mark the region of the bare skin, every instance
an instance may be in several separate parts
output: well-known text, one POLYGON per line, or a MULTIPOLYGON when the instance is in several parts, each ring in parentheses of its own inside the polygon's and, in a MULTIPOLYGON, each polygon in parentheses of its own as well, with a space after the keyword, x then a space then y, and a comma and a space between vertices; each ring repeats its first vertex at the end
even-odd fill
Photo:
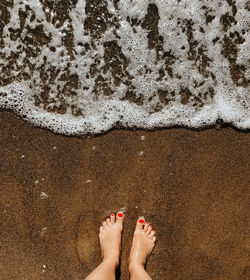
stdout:
POLYGON ((123 225, 124 216, 122 212, 117 212, 116 218, 114 214, 110 214, 110 218, 106 219, 100 229, 99 237, 102 257, 103 261, 85 280, 115 280, 115 271, 119 263, 120 248, 123 225))
POLYGON ((124 217, 123 213, 119 212, 116 217, 116 220, 114 214, 111 214, 110 217, 103 222, 103 226, 100 227, 100 231, 99 236, 100 242, 103 261, 108 260, 112 261, 115 264, 116 268, 119 264, 120 248, 121 241, 121 237, 123 226, 123 221, 124 217))
MULTIPOLYGON (((121 241, 121 237, 123 225, 124 216, 122 212, 118 212, 117 215, 111 214, 109 218, 105 220, 100 228, 100 232, 99 236, 103 262, 84 280, 115 280, 115 271, 119 263, 120 249, 121 241)), ((145 219, 138 219, 135 230, 133 240, 131 251, 129 259, 129 264, 130 280, 147 280, 151 279, 145 270, 144 267, 147 259, 151 253, 155 243, 156 238, 155 233, 149 225, 149 223, 145 223, 145 219)))
POLYGON ((147 259, 150 255, 154 247, 156 239, 155 234, 155 233, 152 229, 152 225, 151 227, 147 221, 145 224, 145 220, 143 218, 139 218, 137 221, 136 228, 134 234, 131 251, 130 253, 129 262, 130 279, 133 280, 147 280, 151 279, 151 278, 145 270, 145 266, 147 259))

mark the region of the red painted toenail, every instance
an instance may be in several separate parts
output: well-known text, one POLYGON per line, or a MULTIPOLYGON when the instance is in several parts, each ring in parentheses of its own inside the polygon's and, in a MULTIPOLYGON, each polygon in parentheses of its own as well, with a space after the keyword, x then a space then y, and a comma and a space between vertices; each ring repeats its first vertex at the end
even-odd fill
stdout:
POLYGON ((150 222, 146 222, 147 226, 149 223, 150 222))
POLYGON ((123 217, 123 215, 120 211, 118 214, 118 217, 123 217))
POLYGON ((144 223, 144 221, 145 220, 141 219, 140 218, 139 223, 144 223))
POLYGON ((112 214, 110 215, 113 217, 116 215, 112 214))

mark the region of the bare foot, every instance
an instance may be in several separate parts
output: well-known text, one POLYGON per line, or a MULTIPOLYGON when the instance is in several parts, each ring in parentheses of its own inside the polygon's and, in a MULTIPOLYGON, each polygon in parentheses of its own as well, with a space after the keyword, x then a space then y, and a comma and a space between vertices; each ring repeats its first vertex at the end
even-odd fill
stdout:
POLYGON ((145 264, 147 259, 151 253, 155 244, 156 239, 155 234, 155 233, 152 229, 152 225, 151 227, 147 221, 146 224, 144 218, 139 218, 137 221, 136 228, 134 234, 132 246, 129 259, 129 266, 130 268, 139 266, 143 266, 143 268, 145 264))
POLYGON ((122 212, 118 212, 116 216, 113 214, 110 215, 110 218, 106 219, 107 220, 103 222, 103 224, 100 228, 99 238, 100 240, 101 249, 103 261, 107 260, 113 263, 117 267, 119 263, 120 249, 121 240, 121 236, 123 225, 124 215, 122 212))

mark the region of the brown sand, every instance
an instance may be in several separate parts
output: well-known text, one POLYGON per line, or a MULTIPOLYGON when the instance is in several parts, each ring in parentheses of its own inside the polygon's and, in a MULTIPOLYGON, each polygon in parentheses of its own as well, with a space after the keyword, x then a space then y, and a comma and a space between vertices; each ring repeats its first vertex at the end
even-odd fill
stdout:
POLYGON ((127 263, 135 221, 139 215, 144 215, 152 224, 157 233, 157 244, 146 268, 154 279, 235 279, 250 279, 248 225, 249 181, 249 134, 226 128, 220 130, 210 129, 201 132, 184 129, 170 129, 152 132, 138 131, 114 131, 92 139, 84 139, 56 135, 46 130, 34 128, 10 112, 0 112, 0 145, 1 149, 0 168, 0 280, 83 279, 100 261, 100 253, 98 243, 98 227, 108 214, 126 205, 128 209, 123 236, 120 279, 128 279, 127 263), (45 192, 49 198, 40 199, 41 192, 45 192), (145 135, 145 141, 141 140, 141 135, 145 135), (145 153, 139 156, 140 150, 145 153))

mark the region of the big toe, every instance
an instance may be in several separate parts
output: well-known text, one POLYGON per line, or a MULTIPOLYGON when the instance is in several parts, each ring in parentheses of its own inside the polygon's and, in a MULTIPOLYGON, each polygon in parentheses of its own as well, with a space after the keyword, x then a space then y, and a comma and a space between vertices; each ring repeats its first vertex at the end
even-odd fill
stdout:
POLYGON ((141 230, 143 227, 145 223, 145 218, 144 217, 140 217, 137 221, 136 225, 136 229, 141 230))
POLYGON ((121 226, 123 224, 124 218, 124 214, 120 211, 119 211, 116 216, 116 222, 120 224, 121 226))

